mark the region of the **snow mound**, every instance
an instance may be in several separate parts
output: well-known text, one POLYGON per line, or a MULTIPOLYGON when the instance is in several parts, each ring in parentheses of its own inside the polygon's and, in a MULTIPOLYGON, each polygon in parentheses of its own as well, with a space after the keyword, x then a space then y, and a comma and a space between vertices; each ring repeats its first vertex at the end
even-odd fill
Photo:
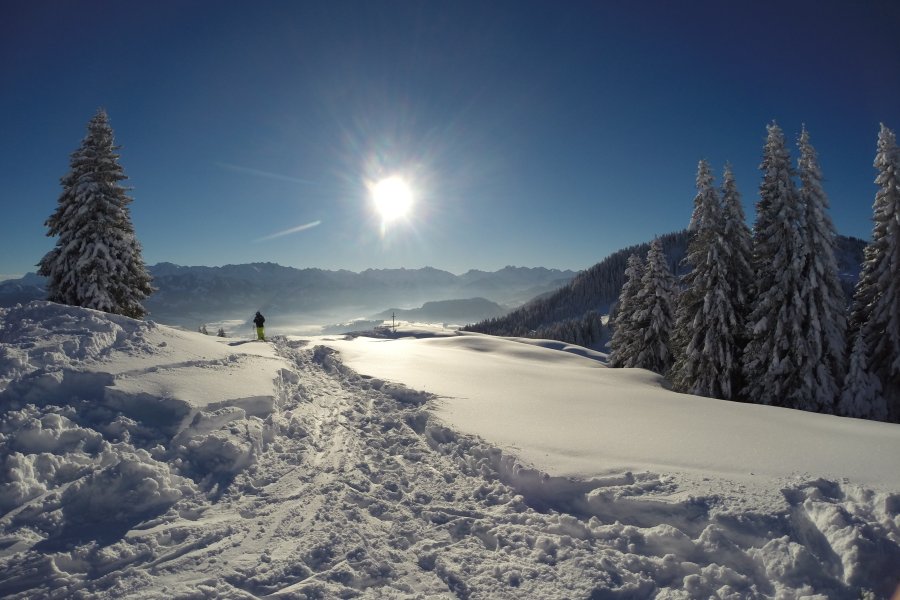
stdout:
POLYGON ((256 417, 249 417, 243 409, 236 407, 229 407, 210 412, 198 412, 190 425, 179 433, 172 441, 171 454, 177 458, 175 462, 180 471, 204 483, 208 486, 227 481, 255 462, 264 445, 264 422, 256 417))
POLYGON ((256 460, 263 445, 263 419, 271 415, 285 362, 266 344, 234 347, 208 337, 96 311, 41 302, 0 310, 0 453, 3 469, 0 473, 0 523, 6 530, 10 550, 30 547, 55 548, 84 541, 113 539, 133 526, 167 512, 176 503, 203 490, 223 485, 256 460))

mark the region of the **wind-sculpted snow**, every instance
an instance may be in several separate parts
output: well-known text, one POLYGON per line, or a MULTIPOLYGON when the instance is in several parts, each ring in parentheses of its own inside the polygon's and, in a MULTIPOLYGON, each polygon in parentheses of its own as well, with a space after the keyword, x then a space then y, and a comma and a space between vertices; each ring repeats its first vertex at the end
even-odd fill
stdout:
MULTIPOLYGON (((181 378, 249 378, 261 363, 227 357, 238 348, 269 361, 270 409, 252 413, 220 396, 159 404, 153 411, 115 412, 89 384, 68 395, 47 385, 52 402, 24 402, 20 383, 39 372, 27 328, 9 337, 9 313, 0 313, 4 349, 22 360, 4 362, 0 408, 0 596, 15 598, 507 598, 833 598, 886 597, 897 582, 893 565, 900 564, 900 495, 827 479, 800 478, 777 493, 782 500, 766 510, 740 504, 739 480, 731 497, 681 494, 681 479, 662 473, 626 471, 588 478, 560 477, 522 463, 514 452, 455 429, 437 418, 433 407, 447 400, 350 369, 334 349, 300 341, 276 340, 274 344, 217 345, 224 358, 204 348, 205 336, 128 323, 95 350, 105 357, 88 365, 70 358, 65 337, 84 335, 83 330, 58 335, 59 355, 50 363, 84 375, 107 373, 107 386, 115 387, 121 377, 151 376, 177 362, 181 378), (189 406, 189 414, 179 418, 178 406, 189 406)), ((100 314, 42 304, 17 313, 34 318, 57 310, 89 323, 100 314)), ((533 352, 519 357, 535 369, 533 352)), ((184 385, 170 388, 179 395, 194 388, 184 385)))

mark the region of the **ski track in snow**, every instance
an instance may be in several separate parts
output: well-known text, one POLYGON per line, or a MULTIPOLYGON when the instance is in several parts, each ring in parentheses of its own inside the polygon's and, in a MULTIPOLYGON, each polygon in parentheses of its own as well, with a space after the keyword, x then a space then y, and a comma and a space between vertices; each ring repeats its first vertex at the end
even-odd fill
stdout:
MULTIPOLYGON (((887 596, 896 582, 895 570, 900 564, 900 496, 824 480, 810 480, 783 490, 784 503, 767 513, 740 511, 711 496, 672 500, 678 481, 661 475, 627 473, 586 482, 550 477, 526 468, 483 441, 451 431, 431 416, 428 395, 354 372, 330 349, 276 338, 275 350, 288 363, 277 379, 273 411, 263 419, 231 406, 198 412, 187 428, 177 435, 156 431, 133 415, 128 422, 108 416, 90 420, 61 404, 24 405, 22 389, 0 386, 0 447, 6 468, 0 486, 0 596, 12 598, 546 598, 774 598, 887 596)), ((134 336, 142 327, 92 337, 91 356, 100 357, 127 346, 132 353, 150 351, 134 336)), ((0 382, 33 370, 28 349, 12 344, 0 356, 0 382)), ((238 357, 215 366, 223 371, 240 362, 238 357)), ((0 329, 0 342, 11 339, 11 331, 0 329)))

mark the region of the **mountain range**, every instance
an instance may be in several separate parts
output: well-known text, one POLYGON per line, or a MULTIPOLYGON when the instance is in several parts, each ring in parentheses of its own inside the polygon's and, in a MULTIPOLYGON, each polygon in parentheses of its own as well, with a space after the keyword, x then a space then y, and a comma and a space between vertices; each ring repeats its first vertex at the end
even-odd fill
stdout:
MULTIPOLYGON (((496 335, 555 339, 599 348, 606 336, 599 317, 611 310, 623 285, 626 260, 632 254, 646 255, 650 242, 621 249, 584 271, 509 266, 494 272, 472 270, 460 275, 429 267, 417 269, 369 269, 358 273, 345 270, 299 269, 267 262, 217 267, 189 266, 161 263, 148 267, 156 291, 144 303, 154 321, 196 329, 200 324, 229 320, 248 320, 257 309, 281 324, 297 318, 318 323, 339 323, 362 317, 370 319, 390 318, 393 312, 399 319, 433 322, 476 323, 466 329, 496 335)), ((857 238, 837 236, 836 257, 848 302, 859 274, 866 242, 857 238)), ((0 308, 46 297, 44 278, 31 273, 20 279, 0 282, 0 308)), ((670 267, 674 273, 684 273, 683 261, 689 237, 687 230, 660 236, 670 267)))
MULTIPOLYGON (((144 302, 151 320, 195 329, 200 324, 231 319, 249 319, 257 309, 282 321, 292 317, 314 318, 319 323, 337 322, 364 315, 373 315, 393 306, 395 310, 413 309, 429 302, 479 298, 488 299, 493 305, 487 313, 482 303, 468 300, 455 308, 445 305, 440 307, 445 321, 451 316, 458 322, 472 322, 497 314, 497 304, 505 312, 535 297, 552 291, 569 282, 576 275, 575 271, 541 268, 508 267, 492 272, 472 270, 460 275, 429 267, 418 269, 371 269, 358 273, 345 270, 334 271, 312 268, 300 269, 269 263, 257 263, 217 267, 181 266, 169 263, 159 263, 148 268, 156 291, 144 302), (478 309, 470 315, 459 311, 460 305, 478 309)), ((46 297, 45 279, 29 273, 24 278, 0 282, 0 308, 46 297)), ((427 310, 431 316, 442 316, 427 310)))

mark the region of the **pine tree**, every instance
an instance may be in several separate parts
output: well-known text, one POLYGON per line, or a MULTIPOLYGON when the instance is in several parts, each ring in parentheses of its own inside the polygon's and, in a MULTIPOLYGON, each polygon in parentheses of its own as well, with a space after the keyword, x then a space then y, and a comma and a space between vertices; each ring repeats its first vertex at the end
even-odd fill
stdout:
POLYGON ((752 251, 752 239, 750 230, 747 224, 740 196, 730 164, 727 164, 724 169, 722 190, 723 238, 728 248, 727 259, 735 305, 743 314, 748 311, 753 288, 752 251))
POLYGON ((704 203, 707 199, 707 195, 714 192, 712 185, 714 179, 709 165, 707 161, 701 160, 698 165, 698 171, 696 179, 696 185, 698 192, 694 199, 693 209, 690 221, 688 227, 688 231, 692 233, 696 232, 701 226, 704 213, 706 210, 704 203))
POLYGON ((856 336, 850 356, 850 364, 838 406, 838 413, 844 416, 859 418, 882 420, 887 417, 887 407, 881 394, 881 385, 879 380, 868 368, 867 360, 869 354, 864 335, 860 332, 856 336))
POLYGON ((657 237, 652 243, 647 256, 647 264, 641 282, 641 287, 636 297, 636 310, 631 320, 639 337, 638 345, 632 366, 647 369, 664 375, 672 364, 673 358, 670 345, 670 337, 673 326, 676 295, 675 281, 668 264, 660 241, 657 237))
POLYGON ((639 333, 634 327, 632 322, 637 307, 636 303, 644 271, 644 263, 637 254, 633 254, 628 258, 625 273, 625 282, 621 290, 612 322, 613 332, 610 342, 610 348, 609 363, 611 367, 632 367, 637 351, 637 337, 639 333))
POLYGON ((878 141, 878 150, 874 164, 879 173, 875 181, 878 186, 873 208, 874 216, 872 240, 865 249, 865 259, 854 297, 851 325, 855 334, 859 332, 868 351, 867 361, 870 371, 878 377, 887 406, 889 419, 900 422, 900 152, 897 147, 895 133, 882 124, 878 141))
MULTIPOLYGON (((736 354, 740 363, 748 340, 744 325, 747 321, 754 292, 752 262, 752 238, 750 229, 747 224, 735 178, 730 164, 725 165, 722 188, 723 240, 727 248, 727 263, 728 279, 731 284, 731 299, 739 324, 733 333, 736 354)), ((742 369, 737 369, 733 376, 732 398, 738 398, 744 387, 744 379, 742 369)))
POLYGON ((697 183, 698 191, 694 214, 695 226, 685 260, 692 270, 682 278, 683 289, 678 301, 674 339, 676 359, 670 375, 675 388, 686 393, 719 398, 730 399, 734 392, 741 359, 734 337, 742 324, 734 305, 734 295, 729 271, 728 248, 724 240, 724 218, 708 164, 701 160, 698 170, 697 183))
POLYGON ((217 336, 222 338, 226 337, 226 334, 224 328, 220 327, 217 333, 217 336))
POLYGON ((135 236, 128 205, 132 200, 120 182, 128 178, 118 163, 119 156, 105 110, 100 109, 88 124, 87 133, 80 146, 71 156, 69 173, 61 178, 62 191, 56 211, 47 219, 48 236, 59 236, 55 247, 43 257, 39 264, 39 274, 48 277, 48 297, 51 301, 140 318, 146 314, 141 302, 153 291, 141 255, 141 247, 135 236))
POLYGON ((754 230, 752 263, 757 292, 747 323, 748 342, 742 360, 746 386, 743 394, 747 400, 810 410, 817 409, 810 379, 802 367, 809 362, 809 351, 803 326, 806 321, 805 305, 802 300, 802 269, 805 259, 804 237, 805 227, 799 195, 792 180, 794 174, 781 129, 774 123, 768 127, 768 135, 761 167, 763 174, 754 230))
POLYGON ((812 383, 811 400, 819 412, 832 412, 845 376, 846 320, 845 314, 846 302, 834 253, 836 232, 827 212, 829 203, 821 184, 822 176, 815 150, 809 141, 809 134, 804 125, 798 142, 799 152, 798 171, 801 184, 800 193, 805 225, 804 237, 806 254, 801 275, 802 284, 801 297, 805 305, 806 319, 804 329, 807 333, 808 356, 804 366, 812 383))

